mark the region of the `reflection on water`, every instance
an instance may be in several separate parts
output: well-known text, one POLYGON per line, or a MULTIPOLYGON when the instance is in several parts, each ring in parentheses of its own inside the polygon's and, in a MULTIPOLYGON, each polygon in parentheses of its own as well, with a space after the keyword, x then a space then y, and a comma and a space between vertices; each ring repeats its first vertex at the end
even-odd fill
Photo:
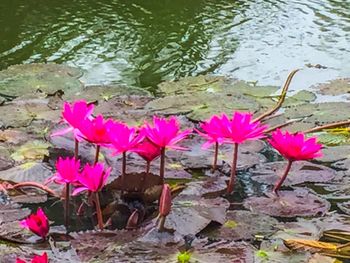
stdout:
POLYGON ((307 63, 322 64, 334 69, 340 75, 350 75, 350 0, 293 0, 289 1, 267 0, 194 0, 190 1, 182 0, 173 1, 169 0, 62 0, 58 1, 36 0, 1 0, 0 5, 0 69, 13 64, 50 61, 78 66, 86 70, 85 83, 120 83, 145 87, 154 86, 163 80, 177 78, 183 76, 207 73, 225 74, 245 79, 278 84, 290 69, 302 66, 307 63))

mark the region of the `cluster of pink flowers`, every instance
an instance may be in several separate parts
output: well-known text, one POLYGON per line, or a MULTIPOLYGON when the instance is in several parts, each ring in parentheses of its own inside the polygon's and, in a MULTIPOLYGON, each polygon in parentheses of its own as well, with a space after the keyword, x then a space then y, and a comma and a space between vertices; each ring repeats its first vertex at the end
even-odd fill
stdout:
MULTIPOLYGON (((160 156, 160 178, 164 183, 165 159, 165 149, 187 150, 177 144, 191 134, 192 130, 181 131, 176 117, 162 118, 154 116, 152 123, 145 122, 141 127, 130 127, 126 124, 112 119, 106 119, 101 115, 93 117, 94 106, 82 100, 71 104, 65 103, 62 113, 63 121, 70 126, 51 135, 57 136, 72 132, 75 140, 75 150, 74 157, 65 159, 59 158, 56 164, 57 173, 48 180, 60 184, 66 184, 66 211, 68 211, 70 190, 69 186, 74 186, 73 195, 86 191, 95 196, 94 201, 96 209, 99 227, 104 228, 98 193, 104 187, 111 172, 111 168, 106 168, 103 163, 98 163, 100 147, 106 147, 114 149, 113 154, 123 154, 123 164, 122 177, 126 175, 126 152, 135 152, 147 162, 147 174, 151 162, 160 156), (96 145, 96 151, 95 162, 82 167, 78 158, 78 151, 79 143, 83 140, 96 145)), ((225 114, 211 116, 209 120, 202 123, 196 132, 206 140, 203 149, 215 144, 215 151, 213 171, 216 167, 218 149, 221 144, 233 144, 234 146, 230 180, 227 189, 229 195, 233 190, 238 157, 238 146, 248 140, 254 140, 266 137, 267 126, 258 121, 253 120, 251 113, 234 112, 231 119, 225 114)), ((287 132, 283 132, 278 129, 269 137, 268 141, 282 156, 289 161, 285 173, 272 190, 277 194, 294 161, 312 159, 321 155, 321 146, 314 137, 307 139, 303 133, 291 134, 287 132)), ((36 213, 21 222, 22 226, 29 229, 37 235, 45 239, 49 230, 48 218, 40 208, 36 213)), ((160 208, 160 218, 163 218, 163 225, 165 216, 169 214, 171 205, 171 191, 169 186, 165 183, 159 204, 160 208)))

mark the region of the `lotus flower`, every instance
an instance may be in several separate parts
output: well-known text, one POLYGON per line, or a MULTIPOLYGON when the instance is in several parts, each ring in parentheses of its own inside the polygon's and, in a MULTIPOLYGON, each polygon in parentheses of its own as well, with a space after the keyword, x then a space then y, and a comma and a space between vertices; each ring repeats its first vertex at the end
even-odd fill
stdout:
POLYGON ((53 133, 51 136, 57 136, 65 134, 69 132, 73 131, 76 139, 81 141, 81 134, 79 129, 80 129, 82 123, 86 119, 92 119, 91 115, 94 109, 94 104, 88 105, 86 101, 82 100, 81 100, 74 102, 72 105, 67 102, 64 103, 64 108, 62 112, 63 121, 70 125, 70 127, 66 129, 53 133))
POLYGON ((287 131, 284 133, 279 129, 272 133, 272 136, 269 142, 277 151, 288 160, 288 163, 284 173, 280 180, 277 182, 273 189, 277 196, 279 190, 286 178, 291 168, 293 162, 299 160, 307 160, 322 156, 321 150, 322 146, 321 144, 317 143, 317 139, 314 137, 306 139, 304 134, 302 133, 291 134, 287 131))
POLYGON ((282 156, 289 160, 295 161, 296 160, 309 160, 318 157, 322 156, 321 149, 322 145, 318 143, 316 137, 311 137, 313 138, 306 139, 304 134, 302 133, 291 134, 287 131, 284 133, 279 129, 272 133, 272 136, 269 142, 282 156))
POLYGON ((32 214, 27 218, 21 221, 20 224, 23 227, 30 230, 31 231, 35 234, 45 239, 49 231, 49 223, 47 217, 41 208, 39 208, 36 213, 37 214, 32 214))
POLYGON ((111 168, 104 169, 104 165, 101 163, 97 163, 93 166, 90 166, 90 164, 86 164, 83 170, 80 174, 76 175, 79 182, 82 186, 81 186, 77 188, 73 191, 73 195, 76 195, 81 192, 87 190, 93 192, 97 192, 101 190, 104 186, 106 183, 111 171, 111 168))
MULTIPOLYGON (((41 255, 36 255, 32 258, 31 263, 48 263, 49 261, 48 262, 48 257, 46 252, 45 252, 40 256, 41 255)), ((17 258, 16 261, 16 263, 25 263, 27 262, 19 258, 17 258)))
POLYGON ((233 160, 232 163, 230 180, 228 185, 227 192, 229 195, 233 190, 236 171, 238 156, 238 145, 248 140, 252 140, 257 139, 264 137, 263 133, 267 126, 259 124, 261 122, 252 122, 252 113, 245 113, 235 112, 231 121, 224 115, 222 118, 223 131, 223 135, 225 138, 225 142, 232 143, 234 144, 233 160))
POLYGON ((56 166, 57 172, 54 176, 49 179, 48 181, 53 181, 58 184, 73 183, 77 182, 77 176, 79 173, 80 165, 80 161, 75 159, 74 157, 72 158, 68 158, 64 159, 60 156, 57 162, 56 161, 56 166))
POLYGON ((174 117, 172 117, 168 120, 164 118, 160 118, 155 116, 153 118, 153 125, 148 124, 150 123, 145 123, 145 126, 141 130, 141 134, 143 134, 153 143, 161 148, 160 174, 161 181, 164 181, 165 163, 165 149, 168 148, 182 150, 186 149, 177 145, 175 145, 189 135, 191 131, 187 130, 180 132, 180 128, 177 119, 174 117))

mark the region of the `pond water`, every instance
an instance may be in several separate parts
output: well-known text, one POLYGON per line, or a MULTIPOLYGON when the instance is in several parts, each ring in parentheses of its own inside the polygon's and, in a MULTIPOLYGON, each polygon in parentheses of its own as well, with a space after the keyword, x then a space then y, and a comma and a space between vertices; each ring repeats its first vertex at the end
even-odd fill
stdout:
POLYGON ((152 0, 147 1, 137 0, 62 0, 58 1, 36 0, 2 0, 0 4, 0 70, 18 63, 45 62, 65 63, 83 68, 86 72, 83 80, 89 84, 123 84, 144 87, 154 87, 163 80, 174 79, 184 76, 210 73, 223 74, 242 79, 271 84, 280 84, 290 70, 308 63, 326 65, 330 70, 327 77, 350 76, 350 0, 292 0, 288 1, 270 0, 194 0, 190 1, 152 0))

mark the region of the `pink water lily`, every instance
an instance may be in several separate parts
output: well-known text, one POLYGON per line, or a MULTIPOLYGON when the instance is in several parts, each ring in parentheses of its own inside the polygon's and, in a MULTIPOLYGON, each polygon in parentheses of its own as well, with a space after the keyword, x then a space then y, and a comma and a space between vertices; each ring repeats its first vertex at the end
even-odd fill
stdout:
POLYGON ((41 208, 39 208, 35 214, 32 214, 24 220, 20 221, 20 225, 24 228, 25 228, 31 231, 35 234, 45 239, 49 231, 49 224, 47 216, 41 208))
POLYGON ((227 123, 226 121, 230 119, 228 117, 225 113, 220 116, 216 115, 213 116, 208 120, 199 125, 202 131, 198 130, 196 130, 198 134, 206 139, 207 141, 203 146, 204 150, 205 149, 216 143, 221 144, 225 141, 225 130, 227 123), (225 124, 224 126, 224 122, 225 120, 225 124))
POLYGON ((235 112, 231 120, 225 115, 223 115, 222 120, 222 126, 224 127, 222 131, 222 136, 224 136, 226 142, 236 144, 234 143, 240 144, 248 140, 253 140, 265 137, 264 136, 264 132, 269 126, 263 125, 259 122, 253 122, 251 113, 247 113, 235 112))
POLYGON ((203 137, 207 140, 203 145, 202 148, 205 149, 209 148, 212 144, 215 144, 215 148, 214 159, 212 168, 212 172, 216 171, 217 164, 219 145, 223 143, 225 141, 224 130, 226 128, 224 125, 224 119, 225 121, 229 119, 226 114, 222 114, 221 116, 215 115, 211 117, 208 121, 203 122, 200 126, 200 127, 202 131, 198 130, 196 130, 199 135, 203 137))
POLYGON ((180 126, 176 118, 177 117, 171 117, 167 120, 166 118, 162 118, 155 116, 153 118, 153 125, 146 122, 142 130, 147 137, 151 141, 155 144, 162 148, 167 148, 183 150, 186 149, 177 145, 180 141, 187 137, 191 132, 191 130, 186 130, 180 133, 180 126))
POLYGON ((270 140, 268 140, 271 145, 283 156, 288 160, 288 163, 284 173, 280 179, 276 184, 273 189, 273 190, 277 195, 280 188, 287 177, 288 174, 294 161, 303 160, 309 160, 318 157, 322 157, 321 147, 322 149, 322 144, 317 143, 317 137, 312 137, 307 139, 303 133, 291 134, 287 131, 283 133, 280 129, 273 132, 270 140))
POLYGON ((94 105, 93 104, 89 104, 84 100, 79 100, 71 104, 65 101, 62 113, 62 117, 65 123, 69 124, 68 128, 51 134, 51 136, 56 136, 63 135, 69 132, 73 132, 75 137, 77 140, 81 140, 81 136, 80 129, 82 123, 86 119, 91 119, 92 117, 91 115, 94 109, 94 105))
POLYGON ((251 113, 246 113, 234 112, 232 120, 228 119, 225 115, 222 118, 223 131, 223 135, 225 138, 225 142, 234 144, 233 159, 232 163, 230 180, 227 189, 228 194, 232 192, 233 190, 235 178, 238 156, 238 145, 248 140, 253 140, 265 137, 264 136, 264 132, 267 128, 267 125, 261 125, 260 121, 253 122, 251 113))
MULTIPOLYGON (((30 262, 31 263, 48 263, 49 261, 48 262, 48 257, 46 252, 44 252, 41 256, 39 255, 35 255, 30 262)), ((26 263, 26 261, 19 258, 17 258, 16 261, 16 263, 26 263)))
POLYGON ((283 156, 287 159, 292 161, 299 160, 307 160, 322 156, 321 150, 322 144, 317 143, 317 137, 312 137, 307 139, 303 133, 291 134, 287 131, 283 133, 280 129, 279 129, 272 133, 272 136, 270 140, 268 140, 271 145, 283 156))
POLYGON ((112 125, 113 125, 113 121, 110 119, 105 120, 102 115, 98 115, 97 117, 91 120, 89 119, 85 119, 81 124, 80 130, 81 134, 81 137, 89 142, 99 145, 103 145, 101 146, 107 145, 111 143, 109 130, 112 125))
POLYGON ((59 157, 57 162, 56 163, 56 169, 57 171, 55 175, 47 180, 49 181, 53 181, 58 184, 73 183, 77 182, 77 175, 79 174, 80 166, 80 160, 76 160, 74 157, 70 158, 68 156, 65 160, 61 157, 59 157))
POLYGON ((175 117, 171 117, 167 121, 167 119, 154 116, 153 119, 153 125, 146 123, 141 130, 141 134, 143 134, 153 143, 161 148, 160 174, 161 181, 164 181, 165 165, 165 149, 168 148, 181 150, 185 150, 186 148, 181 147, 177 145, 180 141, 187 137, 191 132, 191 130, 186 130, 180 133, 180 125, 175 117))
POLYGON ((110 174, 111 170, 111 168, 109 168, 105 169, 104 164, 100 163, 96 163, 95 165, 91 166, 90 164, 86 164, 82 172, 77 175, 78 182, 82 185, 78 187, 73 191, 73 195, 76 195, 83 191, 87 191, 96 192, 100 191, 105 185, 110 174))

